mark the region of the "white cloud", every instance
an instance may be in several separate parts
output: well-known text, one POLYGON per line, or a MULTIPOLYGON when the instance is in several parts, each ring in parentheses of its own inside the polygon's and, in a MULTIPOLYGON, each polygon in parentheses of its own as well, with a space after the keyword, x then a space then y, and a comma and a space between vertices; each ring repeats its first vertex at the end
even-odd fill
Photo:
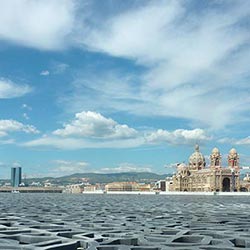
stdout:
POLYGON ((84 142, 81 140, 73 138, 60 138, 51 136, 47 136, 45 135, 40 138, 29 141, 22 144, 23 146, 28 147, 51 147, 59 149, 68 150, 73 150, 77 149, 84 148, 84 142))
POLYGON ((106 118, 99 113, 89 111, 87 112, 83 112, 75 114, 75 118, 70 124, 65 124, 63 129, 59 129, 53 132, 54 135, 63 136, 73 136, 90 137, 94 138, 113 139, 118 139, 133 138, 137 135, 137 131, 135 129, 131 128, 124 124, 123 125, 119 124, 115 121, 110 118, 106 118))
POLYGON ((58 129, 49 134, 45 134, 41 137, 24 143, 21 145, 28 147, 52 147, 65 150, 73 150, 83 148, 133 148, 148 145, 158 145, 164 143, 172 145, 180 144, 178 145, 193 144, 199 142, 205 142, 212 139, 207 134, 205 130, 198 128, 191 130, 179 129, 172 131, 170 131, 159 129, 155 131, 149 131, 144 128, 137 130, 126 125, 122 125, 110 118, 105 117, 99 113, 88 111, 87 112, 83 111, 83 112, 75 114, 75 119, 69 123, 64 125, 64 129, 58 129))
POLYGON ((175 163, 171 163, 167 164, 164 165, 164 168, 171 169, 175 169, 180 165, 185 166, 185 164, 184 163, 176 162, 175 163))
POLYGON ((225 137, 218 139, 217 142, 223 144, 234 144, 236 140, 232 138, 226 137, 225 137))
POLYGON ((6 136, 8 134, 4 131, 1 131, 0 129, 0 137, 6 136))
MULTIPOLYGON (((160 1, 156 2, 150 2, 150 3, 135 9, 130 9, 125 12, 112 16, 98 27, 96 27, 83 38, 83 42, 92 49, 99 51, 105 52, 112 55, 130 58, 134 58, 140 61, 153 62, 163 58, 165 58, 162 41, 165 37, 165 27, 173 21, 178 14, 182 11, 178 2, 168 2, 171 4, 167 4, 166 1, 160 1)), ((165 42, 169 42, 167 38, 165 42)))
POLYGON ((147 143, 159 144, 160 143, 179 144, 192 144, 205 141, 212 139, 211 138, 207 136, 204 130, 202 129, 197 128, 197 129, 190 130, 178 129, 170 132, 170 131, 159 129, 149 134, 145 137, 147 143))
POLYGON ((134 148, 147 145, 155 146, 164 143, 171 145, 177 145, 193 144, 198 142, 202 143, 210 139, 205 133, 204 131, 199 132, 199 129, 195 130, 178 130, 170 132, 163 130, 158 130, 149 134, 143 131, 136 137, 127 139, 126 138, 114 139, 105 139, 99 138, 94 140, 90 138, 81 138, 50 135, 46 135, 40 138, 29 141, 22 144, 22 146, 29 147, 42 147, 49 148, 51 147, 64 150, 73 150, 85 148, 134 148))
POLYGON ((63 176, 76 173, 81 173, 86 172, 86 167, 90 166, 89 165, 89 163, 81 161, 77 162, 78 161, 70 161, 60 160, 56 160, 51 163, 54 165, 55 165, 51 170, 51 174, 48 175, 53 176, 63 176))
POLYGON ((40 75, 43 76, 47 76, 51 73, 47 70, 44 70, 40 72, 40 75))
POLYGON ((236 47, 246 42, 249 38, 247 30, 230 30, 231 27, 239 22, 243 18, 249 15, 250 11, 247 4, 236 4, 229 7, 226 11, 218 6, 214 9, 210 6, 203 12, 188 9, 188 5, 180 1, 150 1, 145 5, 138 8, 128 10, 110 17, 104 22, 100 23, 100 26, 94 27, 83 37, 83 42, 92 49, 110 54, 116 56, 136 59, 140 63, 158 64, 163 62, 164 69, 169 68, 168 73, 173 69, 181 69, 185 72, 178 72, 180 76, 174 75, 178 78, 184 74, 186 76, 202 69, 206 69, 219 60, 236 47), (227 41, 226 45, 221 41, 227 41), (233 31, 235 36, 231 37, 233 31))
POLYGON ((102 168, 97 172, 106 173, 113 173, 130 172, 152 172, 151 166, 143 166, 130 163, 122 163, 115 167, 108 167, 102 168))
MULTIPOLYGON (((249 111, 250 101, 247 91, 248 85, 250 61, 248 24, 245 20, 249 17, 250 11, 249 4, 245 1, 224 1, 208 4, 203 8, 187 1, 147 1, 142 5, 137 3, 118 6, 113 2, 110 10, 96 8, 95 4, 66 0, 59 1, 41 0, 36 1, 26 0, 20 1, 14 0, 0 2, 0 39, 30 47, 48 50, 59 49, 69 45, 107 54, 116 57, 127 58, 134 62, 134 66, 140 65, 140 70, 135 73, 136 77, 120 77, 123 73, 115 75, 110 81, 110 75, 103 75, 98 69, 98 77, 86 78, 74 83, 72 94, 66 97, 67 103, 74 106, 74 112, 78 112, 83 108, 105 111, 116 110, 146 116, 158 116, 183 118, 197 126, 209 127, 215 129, 220 129, 237 122, 246 122, 245 113, 249 111), (111 91, 114 85, 116 90, 111 91)), ((56 72, 61 73, 67 68, 66 64, 59 64, 56 72)), ((0 84, 0 99, 1 97, 1 82, 0 84)), ((26 89, 25 93, 31 91, 26 89)))
POLYGON ((58 101, 60 105, 66 107, 67 111, 72 112, 80 112, 83 108, 86 110, 96 110, 112 112, 117 110, 132 113, 138 112, 139 115, 148 115, 149 110, 153 110, 154 106, 150 107, 145 112, 141 110, 144 103, 144 108, 150 104, 150 100, 146 103, 141 93, 141 87, 137 84, 141 81, 137 77, 130 74, 114 72, 113 71, 106 73, 100 71, 97 76, 95 72, 88 72, 84 74, 80 74, 72 83, 72 90, 66 95, 60 97, 58 101))
MULTIPOLYGON (((130 79, 123 84, 118 74, 115 80, 116 85, 127 92, 117 91, 115 96, 103 88, 103 84, 109 91, 115 81, 110 81, 109 76, 101 75, 99 84, 92 87, 93 79, 86 82, 88 78, 82 80, 82 90, 78 95, 80 81, 74 87, 76 92, 68 99, 68 103, 76 103, 80 106, 84 106, 88 97, 84 96, 84 89, 91 90, 93 95, 98 97, 107 109, 125 111, 138 115, 150 116, 155 115, 159 116, 184 118, 198 125, 218 129, 243 120, 244 112, 249 110, 249 98, 247 92, 250 62, 249 45, 249 33, 247 25, 240 25, 250 14, 249 5, 243 1, 237 3, 224 1, 220 4, 212 4, 203 9, 192 8, 184 1, 150 1, 143 6, 136 7, 117 14, 108 16, 103 22, 94 22, 94 25, 85 30, 82 42, 88 49, 119 57, 128 58, 140 65, 145 66, 145 71, 139 75, 136 81, 130 79), (127 96, 122 100, 121 95, 127 96)), ((89 98, 89 105, 93 107, 99 106, 95 98, 89 98)), ((88 95, 90 91, 85 91, 88 95)))
POLYGON ((226 137, 222 138, 216 141, 222 144, 237 145, 250 145, 250 136, 247 136, 247 137, 239 139, 226 137))
POLYGON ((236 140, 235 139, 235 144, 238 145, 250 145, 250 136, 247 137, 242 139, 236 140))
POLYGON ((0 168, 9 168, 9 165, 5 163, 1 162, 0 163, 0 168))
POLYGON ((23 146, 30 147, 52 147, 65 150, 73 150, 83 148, 127 148, 136 147, 140 146, 144 144, 144 139, 143 135, 139 135, 139 132, 125 124, 120 124, 110 118, 105 117, 99 113, 88 111, 75 114, 74 120, 64 125, 64 128, 53 131, 52 134, 44 135, 40 138, 29 141, 22 144, 23 146))
POLYGON ((0 99, 6 99, 19 97, 24 95, 28 93, 32 90, 30 86, 22 84, 17 84, 8 79, 2 78, 0 78, 0 99))
MULTIPOLYGON (((15 140, 13 139, 3 139, 5 140, 1 139, 0 142, 0 144, 5 145, 10 144, 14 144, 15 142, 15 140)), ((0 132, 0 137, 2 137, 6 135, 6 134, 0 132)))
POLYGON ((29 147, 36 147, 55 148, 63 150, 73 150, 87 148, 132 148, 141 146, 144 142, 144 138, 125 139, 107 140, 103 141, 103 140, 94 140, 85 139, 73 138, 50 136, 43 136, 43 137, 26 142, 21 144, 22 146, 29 147))
POLYGON ((47 50, 59 49, 67 45, 68 39, 73 29, 75 20, 74 5, 74 1, 68 0, 53 1, 49 0, 39 0, 35 1, 29 0, 24 0, 22 1, 16 0, 10 1, 0 1, 0 39, 23 45, 24 46, 47 50))
POLYGON ((22 132, 36 134, 40 132, 32 125, 26 125, 20 122, 13 120, 0 120, 0 137, 7 136, 9 133, 14 132, 22 132))

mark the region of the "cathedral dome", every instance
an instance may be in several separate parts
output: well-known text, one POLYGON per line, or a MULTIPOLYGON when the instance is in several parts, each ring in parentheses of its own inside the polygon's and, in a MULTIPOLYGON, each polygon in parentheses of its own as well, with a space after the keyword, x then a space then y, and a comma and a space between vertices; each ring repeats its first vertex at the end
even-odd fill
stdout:
POLYGON ((199 150, 199 146, 197 144, 195 147, 195 151, 189 158, 189 164, 193 166, 199 167, 200 166, 205 166, 205 158, 199 150))

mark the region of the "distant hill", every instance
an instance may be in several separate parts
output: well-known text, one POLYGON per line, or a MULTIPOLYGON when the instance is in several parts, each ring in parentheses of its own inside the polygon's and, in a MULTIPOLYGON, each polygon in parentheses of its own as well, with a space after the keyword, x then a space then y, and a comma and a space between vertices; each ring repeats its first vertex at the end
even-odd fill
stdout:
POLYGON ((158 180, 164 179, 169 175, 159 175, 154 173, 146 172, 127 172, 123 173, 110 173, 106 174, 88 173, 83 174, 79 173, 68 176, 63 177, 59 178, 64 182, 65 181, 72 180, 76 179, 87 178, 91 184, 100 183, 106 183, 118 181, 118 182, 127 181, 145 182, 147 183, 158 180))
MULTIPOLYGON (((105 174, 95 173, 76 173, 68 176, 58 177, 54 178, 54 177, 32 178, 28 178, 25 180, 27 184, 31 184, 33 182, 38 182, 43 183, 46 181, 48 181, 54 184, 60 185, 64 185, 76 183, 81 183, 83 178, 88 179, 89 183, 93 184, 100 183, 106 184, 107 183, 118 181, 118 182, 127 181, 134 181, 139 182, 148 183, 159 180, 165 179, 165 178, 170 175, 164 174, 166 175, 161 175, 149 172, 126 172, 122 173, 109 173, 105 174)), ((2 183, 6 182, 6 180, 1 180, 1 184, 2 183)))

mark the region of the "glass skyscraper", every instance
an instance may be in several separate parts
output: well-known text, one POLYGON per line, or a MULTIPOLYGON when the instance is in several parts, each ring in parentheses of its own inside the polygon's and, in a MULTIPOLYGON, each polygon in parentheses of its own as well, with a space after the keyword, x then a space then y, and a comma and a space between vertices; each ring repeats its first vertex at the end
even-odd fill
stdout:
POLYGON ((21 167, 12 167, 11 170, 11 184, 13 187, 17 187, 21 184, 22 178, 22 171, 21 167))

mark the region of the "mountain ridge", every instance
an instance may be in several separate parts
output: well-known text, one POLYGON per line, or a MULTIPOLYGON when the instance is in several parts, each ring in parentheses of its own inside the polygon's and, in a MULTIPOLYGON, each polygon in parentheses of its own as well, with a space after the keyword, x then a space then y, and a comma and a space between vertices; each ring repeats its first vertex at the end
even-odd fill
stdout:
MULTIPOLYGON (((118 172, 110 173, 96 173, 90 172, 88 173, 76 173, 59 177, 47 177, 29 178, 23 179, 23 183, 24 182, 29 185, 33 182, 38 182, 42 183, 49 182, 53 184, 61 185, 65 185, 84 182, 88 182, 91 184, 101 183, 104 184, 117 181, 119 182, 126 181, 131 181, 148 183, 164 179, 168 176, 171 176, 168 174, 158 174, 151 172, 122 172, 116 173, 118 172)), ((6 181, 6 178, 5 180, 1 180, 1 182, 6 181)))

